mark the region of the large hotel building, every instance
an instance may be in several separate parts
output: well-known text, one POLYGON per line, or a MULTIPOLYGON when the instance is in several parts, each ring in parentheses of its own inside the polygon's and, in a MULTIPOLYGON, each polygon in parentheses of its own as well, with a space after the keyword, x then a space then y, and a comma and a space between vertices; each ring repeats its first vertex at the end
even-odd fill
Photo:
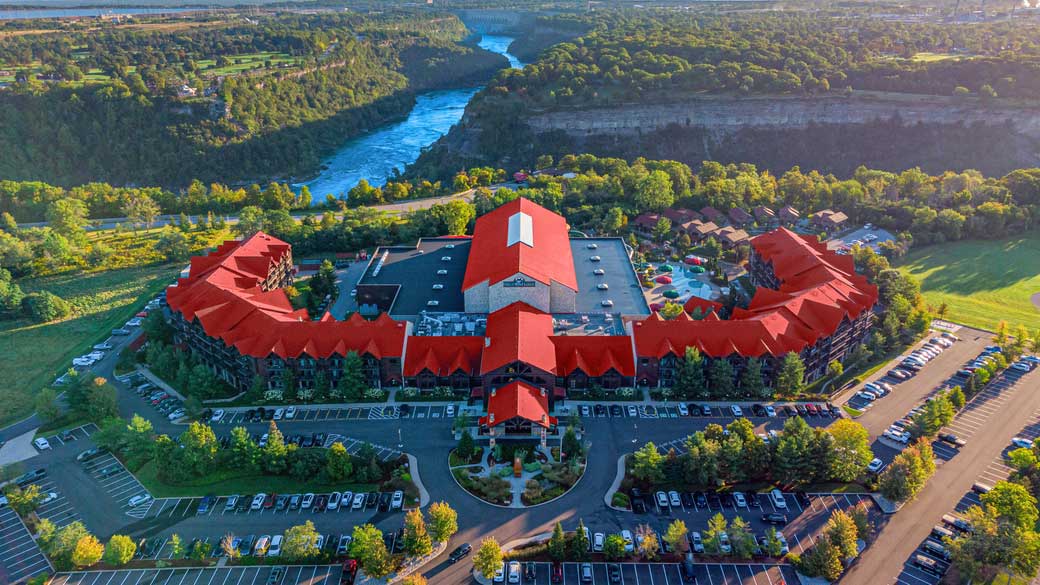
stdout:
POLYGON ((473 236, 426 238, 414 245, 377 248, 356 286, 358 310, 342 322, 326 314, 314 321, 305 309, 293 309, 283 289, 293 280, 291 245, 263 233, 223 244, 207 256, 192 258, 189 275, 168 289, 167 299, 178 342, 198 355, 233 387, 245 391, 260 377, 273 389, 283 382, 282 370, 291 368, 300 387, 312 387, 319 370, 334 384, 342 374, 343 359, 351 350, 361 356, 368 381, 372 386, 451 387, 475 400, 496 396, 510 404, 499 418, 565 398, 573 389, 671 385, 687 346, 696 346, 709 360, 728 359, 738 376, 747 358, 760 357, 767 383, 771 383, 781 359, 790 351, 802 355, 808 381, 824 375, 830 360, 842 360, 868 335, 878 289, 855 272, 852 259, 830 251, 813 236, 802 236, 782 228, 752 238, 749 273, 756 290, 747 307, 734 309, 728 319, 719 319, 711 302, 694 299, 686 306, 710 310, 706 318, 663 320, 649 308, 622 239, 571 237, 566 219, 526 199, 516 199, 477 219, 473 236))

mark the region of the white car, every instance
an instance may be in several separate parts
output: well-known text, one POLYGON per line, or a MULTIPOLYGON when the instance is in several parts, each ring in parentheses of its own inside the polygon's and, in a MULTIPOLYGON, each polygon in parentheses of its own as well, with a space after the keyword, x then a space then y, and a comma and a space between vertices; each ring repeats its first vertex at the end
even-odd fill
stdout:
POLYGON ((1027 439, 1019 437, 1013 437, 1010 442, 1017 447, 1029 449, 1033 447, 1033 443, 1027 439))
MULTIPOLYGON (((265 497, 266 499, 266 494, 262 493, 259 493, 254 496, 250 506, 250 510, 259 510, 262 508, 265 497)), ((312 498, 313 500, 313 494, 308 494, 312 498)), ((308 498, 305 496, 305 500, 308 498)))
POLYGON ((72 359, 73 366, 80 367, 88 367, 94 364, 97 361, 88 357, 80 357, 72 359))
MULTIPOLYGON (((300 505, 300 509, 310 509, 313 503, 315 497, 315 493, 306 493, 302 497, 300 505)), ((254 503, 257 501, 254 497, 254 503)), ((260 501, 262 506, 262 498, 260 501)), ((261 496, 264 494, 260 494, 261 496)))
POLYGON ((593 551, 598 552, 602 552, 604 547, 605 537, 604 533, 596 532, 593 537, 593 551))
POLYGON ((296 414, 297 410, 295 406, 290 406, 285 410, 284 417, 285 419, 290 420, 294 419, 296 414))
POLYGON ((33 443, 36 448, 40 450, 47 450, 52 449, 47 439, 41 437, 34 440, 33 443))
POLYGON ((743 417, 742 410, 739 405, 731 405, 730 410, 731 408, 732 415, 735 417, 743 417))
POLYGON ((215 409, 211 417, 210 422, 220 422, 225 415, 225 411, 222 409, 215 409))
POLYGON ((669 503, 667 494, 663 491, 659 491, 655 494, 657 505, 661 508, 669 508, 669 503))
POLYGON ((393 493, 391 503, 391 510, 400 510, 403 505, 403 492, 399 490, 394 492, 393 493))
POLYGON ((168 415, 168 418, 171 422, 177 420, 186 416, 186 411, 183 409, 178 409, 168 415))
POLYGON ((880 472, 883 468, 884 464, 882 460, 878 458, 874 458, 867 466, 867 470, 872 473, 876 473, 880 472))
POLYGON ((338 509, 341 499, 342 495, 338 492, 331 492, 328 499, 327 504, 327 510, 334 510, 338 509))
POLYGON ((684 417, 689 416, 689 411, 688 406, 684 403, 678 403, 677 410, 679 415, 684 417))
POLYGON ((764 409, 768 417, 776 417, 777 415, 776 411, 775 410, 772 406, 768 405, 767 404, 764 408, 764 409))
POLYGON ((137 327, 141 325, 142 321, 140 318, 135 318, 126 322, 125 325, 127 327, 137 327))
POLYGON ((147 494, 140 494, 130 498, 128 501, 128 505, 131 507, 139 506, 149 502, 151 500, 151 496, 147 494))
POLYGON ((494 574, 493 581, 495 583, 503 583, 505 579, 505 571, 504 566, 496 570, 494 574))
POLYGON ((351 508, 356 510, 361 509, 364 507, 365 498, 365 494, 360 492, 354 495, 351 508))
POLYGON ((747 508, 747 500, 744 494, 736 491, 733 495, 734 502, 736 507, 743 508, 747 508))
POLYGON ((445 411, 445 416, 448 417, 454 417, 455 415, 455 406, 454 404, 450 404, 446 406, 445 411))
POLYGON ((704 549, 703 540, 701 534, 695 531, 689 534, 689 538, 691 546, 692 551, 695 553, 703 553, 704 549))
POLYGON ((625 552, 630 553, 634 551, 634 543, 633 539, 632 534, 629 530, 625 529, 621 531, 620 535, 624 543, 624 548, 625 552))
POLYGON ((508 579, 509 583, 514 584, 519 584, 521 579, 521 564, 517 561, 511 561, 508 566, 508 579))
POLYGON ((725 532, 720 532, 718 535, 719 548, 722 553, 727 554, 732 553, 732 548, 728 534, 725 532))
POLYGON ((1010 366, 1011 368, 1021 372, 1029 372, 1032 368, 1024 362, 1016 362, 1010 366))
POLYGON ((628 405, 627 410, 628 416, 633 417, 634 417, 638 416, 638 412, 636 407, 633 405, 628 405))
POLYGON ((669 502, 672 507, 681 508, 682 506, 681 498, 678 492, 673 490, 668 492, 669 502))
POLYGON ((58 494, 54 492, 49 492, 39 501, 39 505, 43 505, 53 501, 58 498, 58 494))
POLYGON ((283 537, 282 535, 274 535, 271 539, 269 547, 267 551, 267 557, 278 557, 280 554, 280 549, 283 537))
POLYGON ((113 349, 113 344, 106 342, 102 342, 104 343, 95 344, 92 349, 96 350, 105 351, 113 349))
POLYGON ((277 408, 274 413, 273 418, 275 421, 282 420, 284 416, 285 410, 284 408, 277 408))
POLYGON ((104 358, 105 355, 103 351, 94 351, 88 354, 86 356, 95 360, 99 361, 104 358))

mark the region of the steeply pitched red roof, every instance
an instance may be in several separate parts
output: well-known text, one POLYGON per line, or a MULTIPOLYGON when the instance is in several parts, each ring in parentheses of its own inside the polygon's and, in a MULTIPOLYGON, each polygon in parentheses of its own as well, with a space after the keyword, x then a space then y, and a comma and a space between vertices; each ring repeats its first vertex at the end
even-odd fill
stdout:
POLYGON ((479 419, 480 424, 492 427, 515 418, 521 418, 548 429, 551 425, 557 424, 557 419, 548 415, 549 409, 548 395, 541 390, 521 381, 515 381, 493 391, 488 400, 488 415, 479 419))
POLYGON ((632 323, 637 355, 663 357, 669 353, 684 355, 686 346, 695 346, 708 356, 725 357, 735 353, 742 356, 781 355, 788 352, 797 352, 834 333, 844 318, 854 319, 874 306, 878 297, 877 288, 855 272, 852 258, 829 251, 812 236, 800 236, 786 229, 778 229, 752 239, 752 246, 763 259, 771 261, 781 284, 778 291, 759 287, 746 310, 736 309, 729 320, 722 321, 713 313, 701 321, 693 321, 684 313, 672 321, 664 321, 655 312, 648 319, 632 323))
POLYGON ((546 285, 556 281, 573 290, 577 290, 577 282, 568 234, 569 228, 564 218, 524 198, 518 198, 477 219, 462 288, 466 290, 485 281, 492 285, 521 273, 546 285), (518 214, 523 214, 530 218, 531 242, 518 241, 510 244, 509 239, 511 218, 518 214))
POLYGON ((294 310, 283 289, 264 291, 259 287, 270 271, 291 249, 288 244, 263 233, 258 233, 243 241, 227 241, 207 256, 192 258, 189 276, 178 280, 177 285, 167 288, 167 299, 171 309, 180 313, 187 321, 198 320, 206 334, 234 347, 243 355, 265 359, 273 354, 283 358, 294 358, 304 354, 314 358, 323 358, 353 351, 379 358, 401 356, 407 323, 395 321, 385 314, 370 322, 355 314, 347 321, 336 321, 327 314, 319 321, 311 321, 306 309, 294 310))
POLYGON ((434 375, 445 377, 460 371, 468 375, 474 375, 479 371, 484 341, 484 337, 474 336, 410 336, 408 340, 403 372, 405 376, 415 376, 427 369, 434 375))
POLYGON ((609 336, 591 335, 589 336, 555 336, 551 338, 554 345, 558 375, 566 376, 579 369, 588 376, 597 377, 613 369, 623 376, 635 376, 635 364, 630 336, 609 336))
POLYGON ((481 360, 480 372, 483 374, 514 362, 520 361, 550 373, 556 373, 555 348, 551 339, 553 328, 551 315, 534 308, 524 302, 517 301, 489 315, 487 320, 486 341, 481 360))

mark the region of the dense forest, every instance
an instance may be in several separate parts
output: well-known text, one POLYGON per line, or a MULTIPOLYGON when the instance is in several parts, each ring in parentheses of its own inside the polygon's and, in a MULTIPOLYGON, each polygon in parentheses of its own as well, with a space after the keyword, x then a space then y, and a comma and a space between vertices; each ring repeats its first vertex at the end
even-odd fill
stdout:
MULTIPOLYGON (((1027 21, 996 21, 966 24, 903 21, 827 12, 746 12, 615 11, 540 17, 540 27, 589 31, 541 52, 540 57, 522 70, 503 70, 470 104, 462 124, 420 158, 409 174, 444 180, 460 167, 482 165, 528 166, 541 153, 593 152, 604 156, 674 158, 691 164, 706 158, 728 161, 752 161, 778 172, 797 164, 848 176, 861 164, 898 171, 919 164, 936 173, 949 168, 983 168, 987 173, 1002 174, 1018 166, 1032 166, 1036 145, 1006 130, 998 117, 980 129, 954 118, 900 127, 898 102, 925 99, 984 110, 998 106, 1029 107, 1040 90, 1040 26, 1027 21), (711 119, 676 119, 675 128, 653 127, 630 133, 613 133, 605 120, 602 132, 579 130, 534 131, 525 120, 552 112, 584 112, 596 108, 619 110, 618 116, 636 116, 653 105, 684 104, 696 98, 736 103, 738 99, 781 98, 816 104, 826 100, 840 108, 840 99, 891 100, 888 116, 855 123, 757 126, 751 122, 732 132, 716 132, 711 119)), ((756 109, 742 113, 754 119, 756 109)))
POLYGON ((53 184, 72 185, 101 179, 114 184, 184 186, 192 178, 230 182, 304 175, 317 169, 322 157, 345 139, 406 113, 414 101, 413 91, 470 84, 505 66, 505 58, 462 43, 469 32, 456 17, 397 12, 373 16, 338 14, 265 16, 256 21, 233 15, 194 27, 158 22, 155 27, 114 28, 110 30, 0 36, 0 68, 12 68, 16 78, 0 94, 0 177, 17 180, 44 179, 53 184))

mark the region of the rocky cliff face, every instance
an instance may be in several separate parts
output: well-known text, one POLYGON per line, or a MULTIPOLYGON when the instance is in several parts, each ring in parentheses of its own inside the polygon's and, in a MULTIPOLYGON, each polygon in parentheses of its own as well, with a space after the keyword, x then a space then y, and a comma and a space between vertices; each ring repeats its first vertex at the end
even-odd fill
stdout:
POLYGON ((467 115, 462 124, 439 142, 428 160, 519 166, 530 165, 538 154, 592 153, 603 156, 669 158, 695 165, 704 160, 752 163, 779 173, 795 166, 848 176, 860 165, 897 172, 917 165, 929 173, 973 168, 994 176, 1018 168, 1040 166, 1040 107, 912 95, 877 95, 856 93, 851 96, 799 97, 760 97, 704 96, 663 104, 633 104, 607 108, 558 110, 532 113, 508 123, 510 127, 484 128, 484 120, 467 115))

